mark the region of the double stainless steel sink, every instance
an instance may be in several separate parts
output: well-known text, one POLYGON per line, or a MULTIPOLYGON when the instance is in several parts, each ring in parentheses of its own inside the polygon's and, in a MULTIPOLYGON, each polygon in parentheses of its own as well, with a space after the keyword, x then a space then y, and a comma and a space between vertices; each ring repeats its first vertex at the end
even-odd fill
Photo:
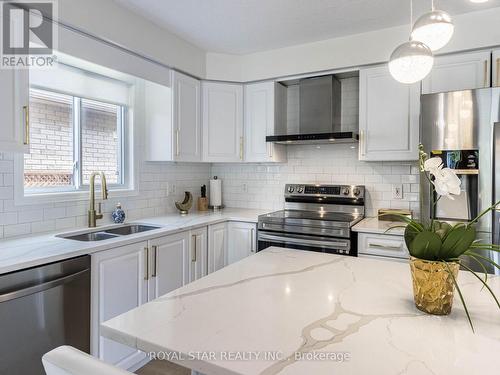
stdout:
POLYGON ((157 226, 143 224, 130 224, 108 229, 103 229, 99 230, 93 229, 92 231, 75 234, 71 234, 59 235, 56 237, 73 240, 89 242, 106 240, 123 236, 140 233, 153 230, 161 228, 157 226))

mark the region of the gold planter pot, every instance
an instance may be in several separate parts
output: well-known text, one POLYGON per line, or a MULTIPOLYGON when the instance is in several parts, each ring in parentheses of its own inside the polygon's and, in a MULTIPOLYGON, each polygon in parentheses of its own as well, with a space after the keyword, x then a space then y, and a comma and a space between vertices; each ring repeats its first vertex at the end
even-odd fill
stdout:
MULTIPOLYGON (((415 304, 418 309, 427 313, 437 315, 446 315, 450 313, 452 308, 454 292, 454 285, 453 280, 447 268, 442 262, 434 261, 429 261, 411 257, 410 262, 413 284, 414 298, 415 304)), ((447 262, 456 280, 460 266, 458 263, 454 262, 447 262)))

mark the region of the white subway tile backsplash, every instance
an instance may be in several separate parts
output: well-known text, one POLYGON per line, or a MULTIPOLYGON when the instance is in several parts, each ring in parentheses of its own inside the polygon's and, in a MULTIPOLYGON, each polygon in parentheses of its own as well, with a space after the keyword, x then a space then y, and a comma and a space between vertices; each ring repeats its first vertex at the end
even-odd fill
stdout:
POLYGON ((51 208, 45 208, 43 211, 44 220, 57 219, 66 217, 66 208, 64 207, 55 207, 51 208))
MULTIPOLYGON (((200 185, 208 185, 210 174, 210 165, 199 163, 156 163, 139 162, 137 176, 139 191, 136 196, 108 199, 103 205, 104 219, 99 222, 100 225, 111 223, 111 213, 120 201, 127 215, 127 220, 135 220, 150 216, 176 212, 174 201, 183 199, 184 191, 191 191, 195 199, 200 195, 200 185), (176 185, 176 194, 168 194, 167 188, 176 185)), ((0 153, 0 238, 17 236, 59 230, 69 230, 75 227, 82 227, 87 225, 88 200, 26 205, 16 205, 14 201, 13 189, 14 181, 14 155, 7 153, 0 153)), ((96 197, 99 202, 100 198, 98 193, 96 197)), ((264 174, 269 173, 264 169, 264 174)))
POLYGON ((65 217, 67 218, 62 218, 56 219, 55 224, 56 230, 65 229, 70 229, 76 227, 76 218, 74 217, 65 217))
POLYGON ((356 146, 336 144, 338 145, 288 145, 288 163, 270 165, 264 164, 213 164, 211 168, 211 174, 216 175, 222 180, 224 204, 229 207, 258 208, 273 210, 282 209, 284 204, 283 194, 285 183, 322 183, 345 184, 365 184, 367 192, 366 198, 367 216, 376 216, 378 208, 411 208, 418 215, 418 168, 416 162, 363 162, 358 160, 358 151, 356 146), (392 200, 392 187, 394 183, 403 183, 403 200, 392 200), (243 192, 243 185, 247 186, 247 192, 243 192))
POLYGON ((23 235, 27 235, 31 233, 31 224, 27 223, 23 224, 8 225, 4 226, 4 238, 19 236, 23 235))
POLYGON ((44 216, 44 214, 43 210, 39 209, 31 209, 33 210, 20 211, 18 214, 18 223, 29 223, 33 222, 42 221, 44 216))

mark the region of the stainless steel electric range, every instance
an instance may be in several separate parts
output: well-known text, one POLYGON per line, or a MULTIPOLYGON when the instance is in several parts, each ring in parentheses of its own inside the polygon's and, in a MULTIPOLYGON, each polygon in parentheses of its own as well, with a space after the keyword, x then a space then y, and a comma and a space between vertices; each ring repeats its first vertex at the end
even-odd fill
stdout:
POLYGON ((289 184, 285 186, 285 210, 258 216, 258 247, 259 251, 271 246, 275 246, 322 252, 357 256, 357 233, 351 231, 351 227, 364 218, 365 209, 364 204, 365 190, 364 186, 340 185, 289 184))

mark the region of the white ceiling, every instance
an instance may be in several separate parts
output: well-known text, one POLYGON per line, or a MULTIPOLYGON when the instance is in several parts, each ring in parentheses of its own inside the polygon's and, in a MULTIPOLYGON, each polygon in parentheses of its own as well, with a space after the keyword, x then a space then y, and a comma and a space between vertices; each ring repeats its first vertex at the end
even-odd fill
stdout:
MULTIPOLYGON (((114 0, 118 3, 138 13, 195 45, 207 51, 235 54, 244 54, 364 32, 398 25, 409 24, 409 0, 114 0)), ((435 0, 436 7, 446 10, 453 15, 500 6, 500 0, 492 0, 483 4, 474 4, 467 0, 435 0)), ((430 8, 430 0, 414 0, 415 15, 419 15, 430 8)))

